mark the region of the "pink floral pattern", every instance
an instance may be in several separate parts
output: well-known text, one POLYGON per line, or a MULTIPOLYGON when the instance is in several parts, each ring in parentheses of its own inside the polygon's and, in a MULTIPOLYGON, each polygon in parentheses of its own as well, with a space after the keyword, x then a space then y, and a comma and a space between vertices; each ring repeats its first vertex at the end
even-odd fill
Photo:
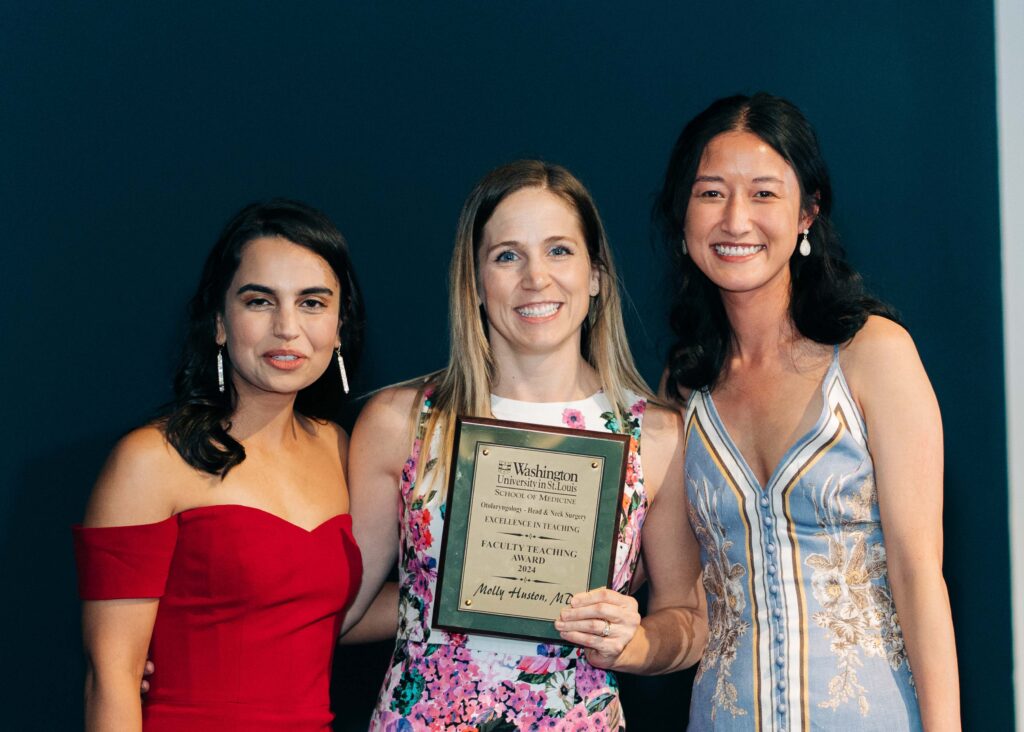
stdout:
MULTIPOLYGON (((567 645, 539 644, 529 656, 471 648, 467 637, 430 629, 439 546, 445 512, 443 497, 435 488, 421 496, 415 489, 417 466, 422 454, 425 426, 431 406, 431 393, 427 391, 412 452, 402 472, 400 510, 401 521, 399 627, 398 640, 370 728, 390 732, 417 732, 421 730, 460 730, 466 732, 500 732, 550 730, 621 731, 625 727, 614 674, 591 666, 577 647, 567 645)), ((625 431, 632 436, 613 582, 615 589, 627 590, 639 557, 639 536, 648 507, 639 455, 641 422, 647 402, 638 397, 625 412, 625 431)), ((585 415, 577 409, 565 408, 561 423, 577 429, 585 429, 585 415)), ((614 411, 600 413, 607 430, 621 431, 614 411)), ((425 467, 425 475, 432 469, 433 458, 425 467)), ((438 445, 427 451, 433 455, 438 445)))
POLYGON ((562 414, 562 420, 565 425, 571 428, 586 430, 585 420, 584 416, 578 409, 566 408, 562 414))

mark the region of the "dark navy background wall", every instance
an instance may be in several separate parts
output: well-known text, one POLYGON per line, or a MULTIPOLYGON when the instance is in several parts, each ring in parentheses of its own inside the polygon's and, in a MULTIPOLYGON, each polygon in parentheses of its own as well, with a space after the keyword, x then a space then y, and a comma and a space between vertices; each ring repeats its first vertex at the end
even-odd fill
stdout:
MULTIPOLYGON (((352 245, 370 312, 369 353, 357 386, 365 390, 438 367, 445 358, 445 273, 457 212, 473 181, 496 164, 521 156, 541 156, 569 166, 589 185, 601 207, 632 302, 629 332, 645 376, 657 379, 666 342, 662 253, 650 243, 648 213, 670 147, 683 122, 716 96, 767 89, 795 100, 816 124, 836 181, 838 220, 851 256, 877 291, 904 312, 943 406, 947 439, 946 567, 958 635, 965 719, 970 730, 1012 727, 1008 544, 999 270, 992 7, 989 2, 789 3, 783 8, 669 2, 649 4, 499 2, 377 3, 360 8, 334 3, 84 3, 41 1, 0 6, 0 191, 4 342, 3 482, 0 486, 0 654, 8 729, 73 729, 80 725, 82 665, 69 525, 80 517, 92 480, 114 440, 167 398, 179 319, 205 253, 228 214, 252 199, 283 194, 319 205, 337 221, 352 245)), ((682 728, 688 678, 683 675, 623 684, 631 729, 682 728)), ((346 718, 339 729, 361 729, 385 662, 378 650, 341 651, 335 702, 346 718)))

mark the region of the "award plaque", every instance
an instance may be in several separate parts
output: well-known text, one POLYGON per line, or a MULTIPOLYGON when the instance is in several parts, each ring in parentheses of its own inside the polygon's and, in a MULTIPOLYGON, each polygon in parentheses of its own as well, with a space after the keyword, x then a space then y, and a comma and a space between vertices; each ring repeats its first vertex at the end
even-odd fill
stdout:
POLYGON ((618 524, 629 445, 629 435, 593 432, 479 418, 457 418, 433 620, 434 626, 450 632, 473 633, 560 641, 553 623, 573 594, 610 584, 617 539, 618 524))

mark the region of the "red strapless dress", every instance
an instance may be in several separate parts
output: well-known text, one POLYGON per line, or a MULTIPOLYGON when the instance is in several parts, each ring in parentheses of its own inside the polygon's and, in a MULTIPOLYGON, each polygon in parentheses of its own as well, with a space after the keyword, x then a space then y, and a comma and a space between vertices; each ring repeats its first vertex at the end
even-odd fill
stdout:
POLYGON ((73 528, 81 597, 86 600, 160 597, 150 650, 157 669, 144 702, 144 727, 147 732, 222 732, 240 730, 264 732, 330 730, 329 687, 331 663, 344 610, 358 589, 362 571, 361 558, 351 531, 351 516, 338 514, 310 532, 260 509, 233 504, 191 509, 154 524, 103 528, 73 528))

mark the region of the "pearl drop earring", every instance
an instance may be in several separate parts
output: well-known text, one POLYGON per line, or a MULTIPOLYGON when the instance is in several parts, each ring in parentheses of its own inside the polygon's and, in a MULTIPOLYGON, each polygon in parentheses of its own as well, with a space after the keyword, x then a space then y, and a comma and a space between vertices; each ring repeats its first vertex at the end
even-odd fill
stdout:
POLYGON ((809 228, 804 230, 799 247, 800 254, 805 257, 811 253, 811 247, 809 239, 809 228))

